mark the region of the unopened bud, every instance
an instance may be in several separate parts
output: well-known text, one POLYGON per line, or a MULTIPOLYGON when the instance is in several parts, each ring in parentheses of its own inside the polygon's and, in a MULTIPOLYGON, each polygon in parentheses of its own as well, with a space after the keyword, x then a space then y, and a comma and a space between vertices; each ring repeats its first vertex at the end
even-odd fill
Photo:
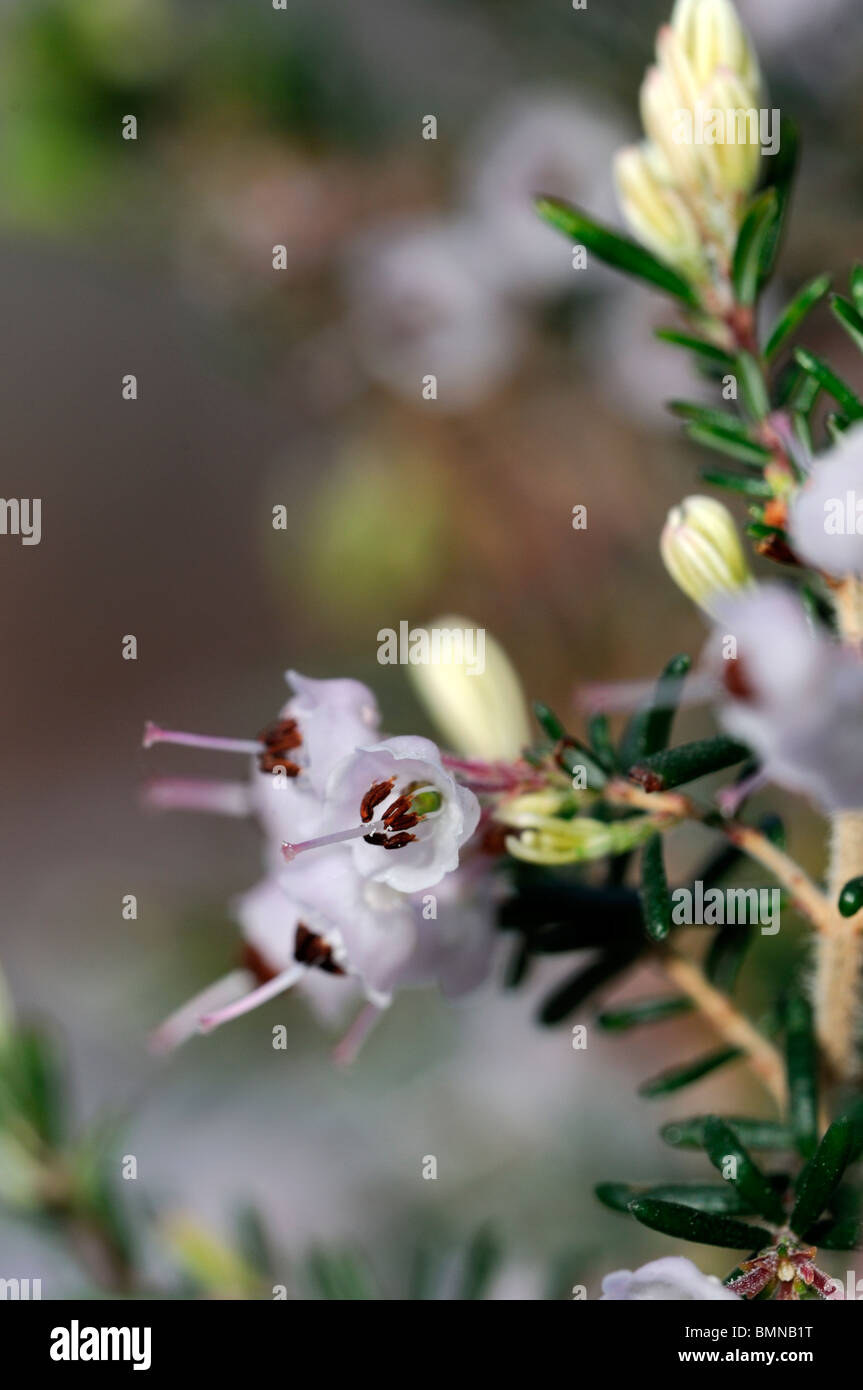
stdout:
POLYGON ((660 547, 662 558, 669 573, 680 589, 697 604, 711 614, 722 597, 739 592, 750 586, 752 579, 733 517, 724 505, 712 498, 697 495, 688 497, 678 506, 671 509, 661 536, 660 547))

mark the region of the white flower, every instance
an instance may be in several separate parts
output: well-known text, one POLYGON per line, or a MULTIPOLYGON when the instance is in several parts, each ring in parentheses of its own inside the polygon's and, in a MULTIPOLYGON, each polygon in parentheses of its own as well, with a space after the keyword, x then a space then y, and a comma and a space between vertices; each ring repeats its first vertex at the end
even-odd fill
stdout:
POLYGON ((356 243, 348 260, 346 285, 351 328, 359 355, 369 373, 393 390, 420 403, 424 377, 433 374, 437 379, 439 408, 460 410, 483 398, 511 368, 521 348, 522 329, 518 319, 485 274, 485 264, 495 250, 472 222, 466 221, 408 223, 388 229, 379 228, 356 243))
POLYGON ((794 550, 808 564, 834 577, 863 573, 863 424, 859 424, 846 433, 827 456, 813 460, 810 477, 794 499, 790 511, 790 533, 794 550))
POLYGON ((703 1274, 689 1259, 677 1256, 668 1256, 645 1264, 636 1271, 620 1270, 607 1275, 603 1280, 601 1300, 626 1301, 740 1301, 737 1295, 726 1289, 716 1277, 703 1274))
POLYGON ((362 875, 404 892, 416 892, 435 885, 459 863, 459 850, 478 825, 480 810, 475 794, 459 785, 444 767, 438 749, 430 740, 413 736, 399 736, 357 751, 343 760, 331 773, 326 796, 326 822, 333 830, 313 839, 284 845, 285 857, 290 863, 297 854, 344 841, 351 842, 355 864, 362 875))
POLYGON ((828 810, 859 809, 863 804, 863 667, 851 652, 812 632, 799 600, 779 586, 760 586, 747 595, 726 601, 720 609, 709 658, 725 687, 726 697, 720 708, 720 718, 727 731, 750 746, 761 762, 766 776, 789 789, 806 794, 828 810))

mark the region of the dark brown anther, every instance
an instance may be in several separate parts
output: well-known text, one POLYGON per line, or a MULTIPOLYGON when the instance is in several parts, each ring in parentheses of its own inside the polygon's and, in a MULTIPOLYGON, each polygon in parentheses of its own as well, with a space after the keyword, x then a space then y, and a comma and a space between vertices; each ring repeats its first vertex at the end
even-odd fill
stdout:
POLYGON ((271 752, 264 752, 259 755, 259 767, 262 772, 273 773, 277 768, 281 770, 280 774, 292 778, 297 777, 301 771, 300 765, 271 752))
POLYGON ((407 812, 407 813, 390 818, 389 815, 384 819, 388 830, 397 832, 407 830, 418 824, 421 818, 419 815, 413 812, 407 812))
POLYGON ((374 809, 391 794, 395 781, 395 775, 390 780, 374 783, 362 799, 360 811, 361 820, 366 823, 372 819, 374 809))
POLYGON ((747 677, 745 664, 740 657, 725 661, 722 679, 726 689, 732 697, 743 700, 751 700, 755 693, 753 688, 747 677))
POLYGON ((241 962, 244 968, 248 969, 254 976, 256 981, 259 985, 266 984, 280 972, 272 967, 260 951, 249 943, 244 943, 241 955, 241 962))
POLYGON ((327 973, 345 975, 345 970, 334 960, 332 947, 322 936, 313 932, 305 924, 299 923, 296 930, 294 957, 298 962, 312 968, 318 968, 327 973))
POLYGON ((300 747, 302 743, 302 737, 295 719, 281 720, 268 727, 258 735, 259 741, 265 744, 268 750, 279 753, 300 747))
POLYGON ((391 836, 384 841, 384 848, 390 850, 394 850, 402 848, 408 844, 415 841, 417 837, 409 833, 400 833, 391 836))

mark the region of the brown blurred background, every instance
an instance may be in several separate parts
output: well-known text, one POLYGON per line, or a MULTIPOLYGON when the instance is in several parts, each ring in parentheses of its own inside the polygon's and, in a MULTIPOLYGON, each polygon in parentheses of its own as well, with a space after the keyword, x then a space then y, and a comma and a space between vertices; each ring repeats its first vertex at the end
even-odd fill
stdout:
MULTIPOLYGON (((495 985, 456 1009, 427 994, 401 996, 348 1077, 330 1068, 327 1037, 288 997, 159 1066, 145 1052, 148 1028, 232 962, 229 898, 255 881, 260 851, 252 828, 215 818, 145 815, 138 803, 140 784, 154 773, 236 775, 232 760, 138 747, 144 718, 211 733, 254 735, 283 700, 282 670, 353 675, 374 684, 390 729, 426 729, 400 669, 376 665, 377 630, 455 610, 488 627, 512 653, 528 692, 568 712, 579 681, 651 677, 674 650, 699 650, 701 621, 663 576, 655 544, 667 507, 698 486, 700 460, 662 411, 661 400, 697 392, 684 364, 650 332, 671 317, 662 303, 595 266, 573 272, 567 246, 531 219, 530 194, 552 191, 613 218, 608 156, 636 133, 637 87, 667 5, 621 0, 574 13, 563 0, 315 0, 277 13, 263 0, 4 0, 0 15, 4 495, 42 497, 42 544, 0 538, 3 779, 5 793, 3 959, 19 1005, 47 1020, 68 1053, 82 1115, 109 1104, 133 1106, 126 1150, 139 1156, 139 1203, 190 1211, 220 1229, 237 1201, 253 1197, 292 1256, 317 1240, 361 1243, 396 1296, 415 1233, 432 1226, 454 1243, 489 1218, 510 1254, 499 1296, 541 1297, 555 1257, 594 1294, 603 1271, 672 1249, 596 1206, 589 1187, 600 1178, 696 1173, 655 1139, 656 1124, 676 1111, 631 1098, 638 1078, 707 1039, 696 1024, 665 1024, 633 1047, 594 1038, 586 1055, 532 1021, 533 1000, 561 966, 512 997, 495 985), (271 1050, 272 1023, 289 1025, 289 1053, 271 1050), (440 1181, 420 1181, 420 1157, 438 1155, 440 1181), (138 895, 138 921, 122 920, 121 896, 138 895), (138 376, 138 401, 121 400, 123 374, 138 376), (438 374, 438 400, 421 399, 424 373, 438 374), (289 530, 272 530, 272 506, 289 507, 289 530), (574 504, 588 505, 588 531, 571 529, 574 504), (121 118, 137 115, 138 140, 120 139, 121 118), (120 658, 124 634, 138 637, 138 661, 120 658), (426 115, 437 116, 437 140, 421 138, 426 115), (275 244, 286 246, 287 269, 272 269, 275 244)), ((811 5, 754 0, 740 6, 758 44, 773 97, 804 129, 802 178, 775 297, 825 267, 842 275, 860 250, 862 14, 851 0, 811 5)), ((45 1296, 58 1296, 72 1276, 62 1257, 18 1224, 0 1224, 6 1263, 46 1279, 45 1296)), ((760 1104, 733 1073, 678 1102, 676 1114, 727 1102, 760 1104)), ((846 350, 826 316, 812 319, 807 341, 842 366, 846 350)), ((785 970, 796 949, 792 931, 750 974, 785 970)), ((809 821, 793 806, 789 821, 815 863, 820 849, 809 821)), ((704 846, 683 839, 681 865, 704 846)))

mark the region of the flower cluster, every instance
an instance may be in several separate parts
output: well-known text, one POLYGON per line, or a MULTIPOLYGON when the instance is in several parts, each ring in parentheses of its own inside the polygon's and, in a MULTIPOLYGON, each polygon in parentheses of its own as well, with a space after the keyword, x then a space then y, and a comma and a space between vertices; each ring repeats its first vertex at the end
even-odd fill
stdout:
POLYGON ((340 1001, 346 981, 364 996, 374 1013, 386 1006, 398 984, 435 979, 452 995, 474 987, 487 972, 492 943, 490 862, 475 837, 481 810, 475 792, 454 780, 434 742, 418 737, 381 738, 379 712, 370 689, 353 679, 317 681, 292 672, 287 676, 294 692, 273 723, 254 740, 210 738, 147 726, 144 744, 178 743, 251 756, 251 773, 247 784, 158 780, 147 793, 149 804, 255 816, 264 836, 265 878, 234 905, 245 943, 244 968, 234 971, 174 1014, 155 1036, 158 1046, 172 1046, 196 1030, 207 1031, 246 1012, 292 986, 298 986, 325 1010, 340 1001))

